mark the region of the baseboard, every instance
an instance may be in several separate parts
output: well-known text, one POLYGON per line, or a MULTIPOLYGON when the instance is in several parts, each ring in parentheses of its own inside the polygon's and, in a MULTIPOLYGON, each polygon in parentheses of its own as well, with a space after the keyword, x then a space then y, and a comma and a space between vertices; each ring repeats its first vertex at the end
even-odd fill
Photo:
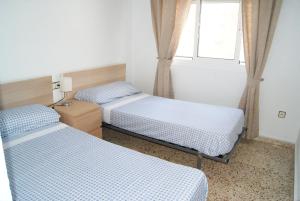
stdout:
POLYGON ((271 138, 262 136, 260 136, 256 138, 253 140, 269 143, 274 145, 283 146, 289 148, 295 149, 293 148, 295 148, 295 144, 288 142, 284 141, 271 138))

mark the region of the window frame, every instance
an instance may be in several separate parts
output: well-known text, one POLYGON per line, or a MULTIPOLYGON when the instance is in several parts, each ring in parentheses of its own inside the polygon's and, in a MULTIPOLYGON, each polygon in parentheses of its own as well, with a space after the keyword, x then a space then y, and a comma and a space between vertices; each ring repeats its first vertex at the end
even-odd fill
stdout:
POLYGON ((236 40, 234 58, 232 59, 219 58, 209 57, 202 57, 198 56, 198 51, 199 51, 198 47, 200 38, 201 18, 202 0, 192 0, 192 4, 196 4, 196 22, 194 36, 194 41, 193 56, 191 57, 183 56, 179 56, 175 55, 174 59, 177 61, 182 62, 196 62, 194 63, 203 62, 209 62, 224 64, 224 63, 229 64, 237 64, 244 65, 245 61, 240 61, 241 42, 242 40, 243 35, 242 30, 242 24, 241 5, 241 1, 243 0, 211 0, 213 1, 217 1, 222 2, 226 1, 231 2, 238 2, 240 3, 239 14, 237 29, 236 40))

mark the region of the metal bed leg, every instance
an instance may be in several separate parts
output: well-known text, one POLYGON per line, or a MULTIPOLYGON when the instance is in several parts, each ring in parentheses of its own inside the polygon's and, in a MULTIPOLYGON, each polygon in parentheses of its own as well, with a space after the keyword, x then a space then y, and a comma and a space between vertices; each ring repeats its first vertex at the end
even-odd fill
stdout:
POLYGON ((202 160, 203 158, 201 154, 198 154, 197 157, 197 169, 201 170, 201 166, 202 160))
POLYGON ((246 130, 246 128, 244 128, 241 134, 240 133, 238 139, 235 143, 232 149, 229 153, 223 155, 217 156, 210 156, 203 153, 202 154, 197 151, 198 150, 192 149, 171 143, 159 140, 129 131, 124 129, 119 128, 107 123, 103 122, 101 126, 109 129, 114 130, 120 133, 126 134, 130 136, 136 137, 154 143, 166 146, 175 149, 189 153, 193 154, 197 156, 197 169, 201 169, 202 158, 204 158, 224 163, 228 163, 233 153, 241 139, 245 134, 246 130))

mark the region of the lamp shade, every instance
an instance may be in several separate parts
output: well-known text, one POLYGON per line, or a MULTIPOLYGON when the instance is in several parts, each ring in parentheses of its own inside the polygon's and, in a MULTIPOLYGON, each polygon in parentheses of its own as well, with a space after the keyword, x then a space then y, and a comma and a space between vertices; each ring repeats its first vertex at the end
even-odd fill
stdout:
POLYGON ((64 92, 68 92, 72 91, 72 77, 63 77, 62 81, 61 82, 61 91, 64 92))

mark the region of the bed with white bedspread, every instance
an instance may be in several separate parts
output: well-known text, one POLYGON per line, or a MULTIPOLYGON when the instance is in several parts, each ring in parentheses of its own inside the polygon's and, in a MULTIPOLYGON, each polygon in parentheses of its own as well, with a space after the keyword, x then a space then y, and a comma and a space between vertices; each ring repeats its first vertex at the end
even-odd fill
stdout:
POLYGON ((167 142, 194 149, 201 153, 211 156, 217 156, 225 154, 231 151, 243 130, 244 122, 243 110, 233 108, 183 101, 158 97, 141 93, 129 96, 101 105, 103 109, 103 119, 105 123, 136 133, 167 142))
POLYGON ((103 110, 103 121, 102 126, 119 132, 183 151, 197 155, 197 168, 201 168, 202 157, 225 163, 228 163, 236 147, 245 132, 244 123, 244 115, 242 110, 235 108, 182 101, 154 96, 146 95, 140 90, 134 87, 130 82, 119 81, 80 90, 75 94, 75 99, 99 104, 103 110))
POLYGON ((196 169, 175 164, 116 145, 112 144, 60 123, 58 123, 21 134, 16 135, 10 138, 4 138, 3 143, 9 179, 14 200, 18 201, 49 200, 62 201, 71 200, 103 200, 107 201, 112 200, 117 201, 130 200, 135 201, 140 200, 201 201, 206 199, 208 189, 206 178, 202 171, 196 169))

